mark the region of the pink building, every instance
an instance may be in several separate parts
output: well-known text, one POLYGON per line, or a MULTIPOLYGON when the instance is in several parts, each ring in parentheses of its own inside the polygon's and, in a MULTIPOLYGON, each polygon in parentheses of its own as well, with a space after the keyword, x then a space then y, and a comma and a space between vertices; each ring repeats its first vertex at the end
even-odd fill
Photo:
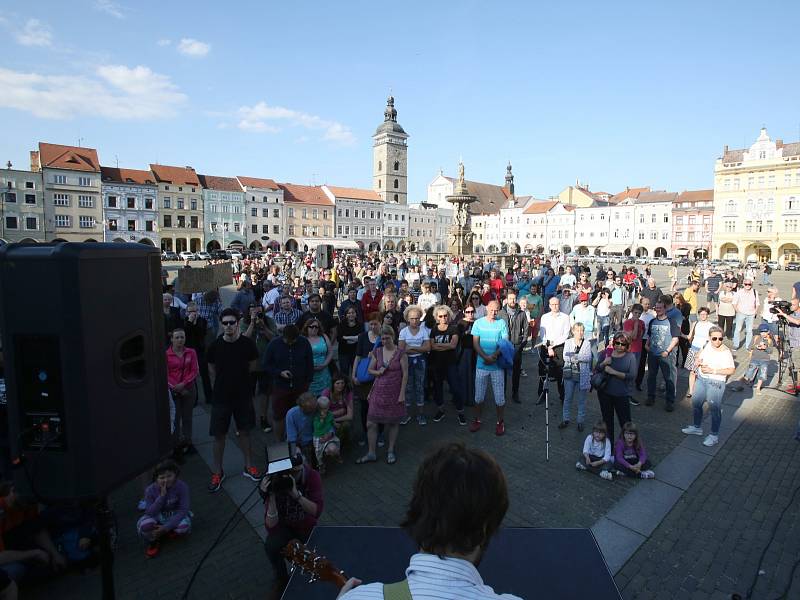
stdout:
POLYGON ((676 258, 688 257, 690 259, 710 258, 712 239, 714 210, 713 205, 714 193, 713 189, 703 190, 685 191, 679 194, 673 203, 672 212, 672 221, 673 225, 671 251, 671 255, 676 258))

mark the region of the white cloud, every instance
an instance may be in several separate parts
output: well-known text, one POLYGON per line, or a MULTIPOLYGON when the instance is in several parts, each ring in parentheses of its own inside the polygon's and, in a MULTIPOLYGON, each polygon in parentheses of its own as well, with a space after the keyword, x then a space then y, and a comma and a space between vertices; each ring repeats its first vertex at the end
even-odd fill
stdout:
POLYGON ((120 5, 112 0, 95 0, 94 7, 95 9, 118 19, 124 19, 126 10, 120 5))
POLYGON ((350 144, 354 142, 355 138, 350 128, 340 123, 302 112, 277 106, 269 106, 263 101, 253 106, 244 106, 238 109, 238 126, 241 130, 265 133, 275 133, 280 131, 280 125, 297 126, 310 130, 322 131, 324 140, 345 144, 350 144))
POLYGON ((161 47, 165 47, 171 45, 172 41, 169 39, 161 39, 157 41, 157 45, 161 47))
POLYGON ((210 45, 206 43, 190 38, 182 38, 178 45, 178 51, 182 54, 193 57, 204 57, 210 52, 210 45))
POLYGON ((15 36, 18 43, 25 46, 50 46, 52 43, 52 34, 49 27, 45 24, 41 23, 38 19, 29 19, 24 26, 22 30, 17 32, 15 36))
POLYGON ((129 67, 122 65, 98 66, 93 76, 73 75, 43 75, 35 73, 26 73, 0 68, 0 87, 4 92, 0 97, 0 106, 29 112, 38 117, 52 119, 65 119, 81 116, 97 116, 110 119, 152 119, 173 116, 187 98, 167 76, 156 73, 144 66, 129 67))

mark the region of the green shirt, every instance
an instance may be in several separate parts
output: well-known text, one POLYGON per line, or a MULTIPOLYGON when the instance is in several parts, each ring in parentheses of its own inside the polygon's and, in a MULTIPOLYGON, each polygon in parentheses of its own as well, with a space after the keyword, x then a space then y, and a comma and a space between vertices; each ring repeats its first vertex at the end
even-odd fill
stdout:
POLYGON ((328 410, 328 411, 324 418, 321 418, 320 413, 316 412, 313 418, 313 438, 319 438, 332 433, 334 430, 334 417, 332 411, 328 410))

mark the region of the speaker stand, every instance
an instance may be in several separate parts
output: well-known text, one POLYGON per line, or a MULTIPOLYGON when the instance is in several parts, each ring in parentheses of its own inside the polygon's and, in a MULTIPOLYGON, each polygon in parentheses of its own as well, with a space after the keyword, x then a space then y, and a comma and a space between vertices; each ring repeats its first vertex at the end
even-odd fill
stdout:
POLYGON ((102 496, 99 501, 96 510, 98 530, 100 538, 102 589, 102 600, 115 600, 115 591, 113 570, 114 556, 112 541, 112 533, 114 525, 113 516, 108 504, 108 500, 107 496, 102 496))

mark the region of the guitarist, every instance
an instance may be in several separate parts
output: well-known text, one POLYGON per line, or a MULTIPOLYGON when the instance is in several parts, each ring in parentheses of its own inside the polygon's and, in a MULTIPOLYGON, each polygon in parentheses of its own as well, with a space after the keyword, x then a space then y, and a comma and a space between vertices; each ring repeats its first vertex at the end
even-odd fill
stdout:
POLYGON ((461 442, 452 442, 441 447, 428 456, 419 467, 408 512, 402 526, 419 547, 419 552, 412 556, 403 581, 389 585, 380 583, 361 585, 358 579, 350 578, 337 597, 341 600, 379 600, 390 598, 409 600, 434 597, 444 600, 520 600, 516 595, 495 594, 492 588, 484 584, 477 567, 492 537, 500 526, 509 505, 506 479, 498 463, 486 451, 466 448, 461 442))

